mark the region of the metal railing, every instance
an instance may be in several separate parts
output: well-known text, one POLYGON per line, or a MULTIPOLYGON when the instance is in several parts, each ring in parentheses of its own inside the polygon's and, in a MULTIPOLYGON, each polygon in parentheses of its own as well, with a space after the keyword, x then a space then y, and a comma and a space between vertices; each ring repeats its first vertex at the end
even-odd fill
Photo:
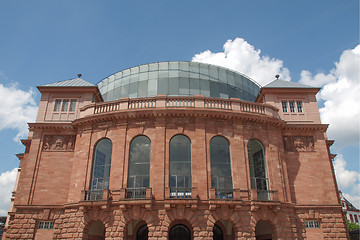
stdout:
POLYGON ((277 201, 277 191, 269 190, 262 190, 258 189, 257 192, 257 200, 268 201, 277 201))
POLYGON ((88 201, 94 201, 103 200, 103 194, 104 190, 87 190, 89 191, 85 191, 85 199, 83 200, 88 201))
POLYGON ((126 198, 131 199, 145 199, 146 197, 146 188, 127 188, 126 191, 126 198))
POLYGON ((216 188, 215 193, 215 198, 218 199, 233 199, 234 197, 234 190, 232 189, 222 189, 216 188))
POLYGON ((191 190, 193 189, 189 188, 170 188, 170 198, 191 198, 191 190))

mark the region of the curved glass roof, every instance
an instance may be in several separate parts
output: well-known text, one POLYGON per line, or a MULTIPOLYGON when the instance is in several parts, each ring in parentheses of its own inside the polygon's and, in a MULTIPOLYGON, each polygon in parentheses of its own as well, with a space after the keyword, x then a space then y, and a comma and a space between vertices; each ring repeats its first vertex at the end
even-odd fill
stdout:
POLYGON ((157 95, 180 96, 205 95, 205 97, 226 98, 237 98, 248 101, 255 101, 261 86, 246 76, 225 68, 213 65, 201 63, 191 62, 173 61, 175 62, 164 62, 152 63, 133 67, 113 74, 99 82, 97 85, 105 102, 115 100, 124 97, 134 98, 149 97, 153 97, 157 95))

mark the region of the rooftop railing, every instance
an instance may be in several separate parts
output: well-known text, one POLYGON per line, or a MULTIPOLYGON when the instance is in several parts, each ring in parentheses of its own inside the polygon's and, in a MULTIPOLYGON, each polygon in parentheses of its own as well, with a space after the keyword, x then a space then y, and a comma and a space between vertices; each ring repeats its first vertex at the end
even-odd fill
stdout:
POLYGON ((189 96, 170 96, 160 95, 155 97, 131 99, 127 98, 122 98, 115 101, 94 103, 86 106, 80 109, 80 118, 88 116, 108 113, 119 112, 127 110, 143 109, 166 108, 189 108, 218 109, 238 112, 251 113, 270 116, 275 118, 279 118, 278 109, 271 105, 262 103, 249 102, 234 98, 230 99, 226 99, 205 97, 201 95, 189 96))

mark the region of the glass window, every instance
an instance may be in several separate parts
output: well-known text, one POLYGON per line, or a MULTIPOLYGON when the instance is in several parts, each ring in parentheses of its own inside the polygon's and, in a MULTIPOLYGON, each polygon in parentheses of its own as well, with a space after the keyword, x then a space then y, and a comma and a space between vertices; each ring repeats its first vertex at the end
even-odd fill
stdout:
POLYGON ((220 97, 220 91, 219 82, 216 82, 210 81, 210 96, 213 97, 218 97, 216 98, 220 97))
POLYGON ((179 93, 179 82, 178 78, 172 78, 170 79, 169 80, 169 95, 178 95, 179 93))
POLYGON ((94 151, 94 155, 92 171, 91 190, 101 190, 108 189, 109 185, 109 181, 111 164, 112 144, 111 140, 106 138, 99 141, 96 145, 94 151))
POLYGON ((70 106, 69 110, 70 112, 74 112, 75 110, 76 104, 76 100, 72 99, 70 102, 70 106))
POLYGON ((297 101, 297 109, 299 113, 303 112, 302 107, 302 102, 301 101, 297 101))
POLYGON ((148 88, 147 90, 148 85, 147 81, 141 81, 140 83, 139 81, 138 92, 138 97, 147 97, 148 88))
POLYGON ((158 93, 156 94, 161 95, 167 95, 168 93, 168 79, 159 79, 158 82, 158 93))
POLYGON ((210 82, 212 81, 208 81, 200 79, 200 94, 206 97, 210 97, 210 82))
POLYGON ((189 95, 189 79, 185 78, 180 78, 179 81, 179 94, 182 95, 189 95))
POLYGON ((137 96, 138 92, 138 82, 135 82, 130 84, 129 93, 129 97, 132 98, 136 98, 138 95, 137 96))
POLYGON ((211 173, 211 187, 216 188, 216 198, 232 198, 233 196, 232 187, 233 189, 232 180, 231 168, 230 155, 230 148, 229 143, 224 137, 216 136, 211 139, 210 144, 210 151, 211 173))
POLYGON ((64 112, 68 111, 69 101, 70 100, 64 99, 62 105, 61 111, 64 112))
POLYGON ((283 112, 287 113, 285 112, 289 111, 287 109, 287 102, 286 101, 282 101, 282 108, 283 112))
POLYGON ((170 141, 170 150, 169 148, 170 157, 169 155, 170 161, 169 178, 170 196, 176 198, 185 198, 191 196, 192 178, 191 169, 191 143, 189 138, 184 135, 175 135, 170 141))
POLYGON ((199 79, 190 79, 189 84, 190 82, 190 94, 193 95, 199 95, 200 93, 200 84, 199 79))
POLYGON ((219 68, 219 81, 224 83, 228 83, 227 82, 226 70, 222 68, 219 68))
POLYGON ((248 153, 250 172, 251 181, 251 185, 252 189, 257 189, 258 191, 258 199, 260 199, 267 200, 268 198, 267 193, 268 195, 267 189, 268 191, 268 180, 267 176, 264 150, 263 146, 259 141, 252 139, 248 142, 247 148, 248 146, 248 153))
POLYGON ((60 111, 61 104, 61 100, 57 99, 58 100, 55 100, 54 108, 54 112, 60 111))
POLYGON ((54 222, 52 221, 40 221, 38 224, 38 229, 53 229, 54 227, 54 222))
POLYGON ((290 112, 295 112, 295 103, 292 101, 290 101, 289 104, 290 112))
POLYGON ((130 145, 129 160, 128 183, 128 188, 145 188, 149 187, 150 169, 150 164, 151 144, 150 139, 145 136, 141 135, 136 137, 132 140, 130 145))

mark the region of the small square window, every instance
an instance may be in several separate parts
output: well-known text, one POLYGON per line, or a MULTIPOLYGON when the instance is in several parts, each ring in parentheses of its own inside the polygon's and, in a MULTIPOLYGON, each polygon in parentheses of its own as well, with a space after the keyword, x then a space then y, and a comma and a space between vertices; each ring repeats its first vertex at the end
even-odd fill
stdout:
POLYGON ((320 226, 319 221, 315 220, 309 220, 304 222, 305 228, 320 228, 320 226))
POLYGON ((54 227, 54 222, 52 221, 40 221, 38 224, 38 229, 53 229, 54 227))
POLYGON ((287 112, 288 111, 287 108, 287 103, 288 102, 284 101, 283 100, 282 105, 283 112, 287 112))
POLYGON ((290 112, 295 112, 295 103, 292 101, 290 101, 289 104, 290 112))
POLYGON ((302 102, 301 101, 297 101, 296 105, 297 103, 297 109, 299 113, 303 112, 302 106, 302 102))

